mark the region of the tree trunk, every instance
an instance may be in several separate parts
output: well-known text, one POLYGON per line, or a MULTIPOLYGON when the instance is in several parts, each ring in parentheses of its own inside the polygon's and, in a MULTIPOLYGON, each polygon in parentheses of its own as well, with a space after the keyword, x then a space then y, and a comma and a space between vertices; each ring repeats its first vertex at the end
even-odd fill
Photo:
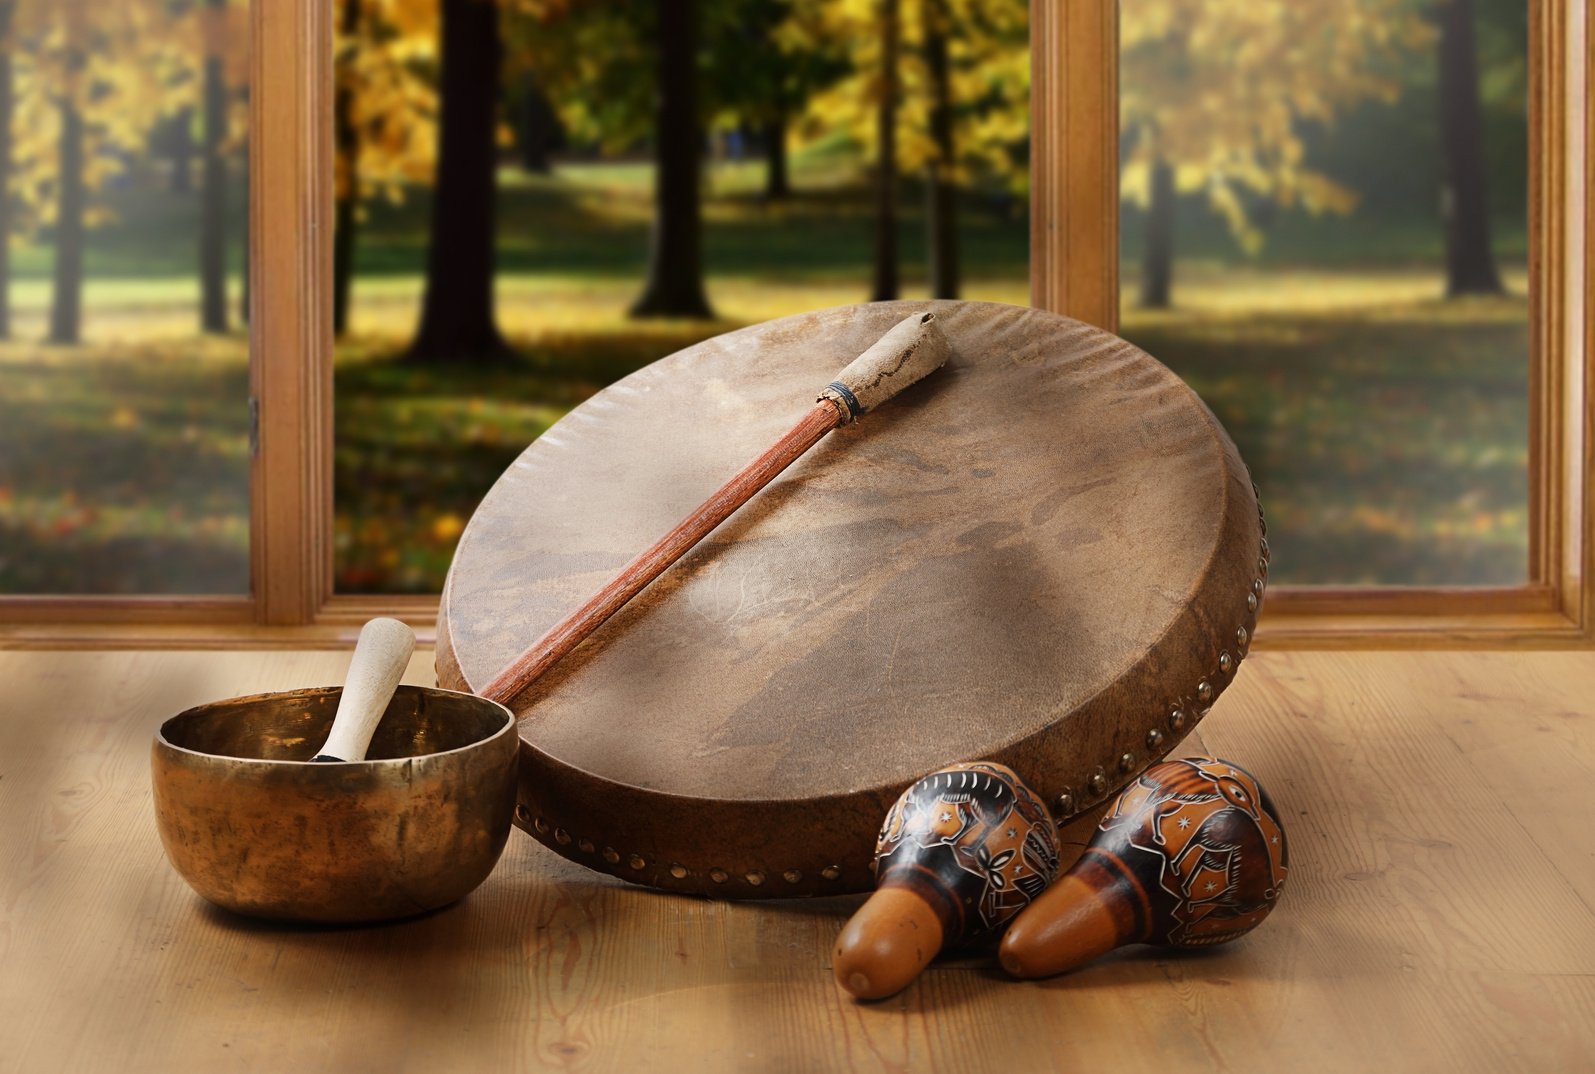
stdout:
POLYGON ((528 72, 523 78, 521 90, 521 108, 518 144, 523 170, 531 174, 546 175, 551 172, 550 151, 554 144, 556 132, 556 118, 552 108, 533 75, 528 72))
POLYGON ((209 25, 204 70, 203 188, 199 261, 201 296, 201 327, 204 332, 221 333, 228 331, 227 294, 227 178, 223 147, 226 135, 227 111, 227 92, 225 83, 222 26, 225 17, 224 0, 207 0, 209 9, 204 13, 209 25))
POLYGON ((333 249, 333 335, 341 339, 347 332, 352 285, 357 209, 355 200, 351 195, 338 198, 335 207, 333 249))
MULTIPOLYGON (((248 212, 246 211, 244 225, 241 234, 241 258, 242 266, 239 305, 239 322, 247 326, 251 320, 251 302, 252 280, 251 257, 251 237, 248 212)), ((246 210, 250 202, 250 147, 246 136, 242 154, 242 172, 244 179, 244 185, 241 194, 246 210)))
POLYGON ((1440 25, 1438 64, 1438 82, 1443 166, 1441 203, 1446 246, 1447 296, 1500 293, 1502 286, 1493 255, 1486 181, 1473 0, 1447 0, 1436 9, 1440 25))
MULTIPOLYGON (((355 91, 352 77, 338 77, 334 100, 334 147, 337 154, 338 186, 336 193, 333 244, 333 329, 335 337, 342 337, 347 331, 358 221, 360 140, 354 117, 355 91)), ((339 32, 347 39, 351 39, 359 32, 362 0, 343 0, 339 32)))
POLYGON ((419 329, 407 355, 410 360, 468 364, 494 363, 513 355, 497 328, 494 309, 496 162, 496 124, 502 50, 497 4, 491 0, 442 0, 441 106, 438 162, 432 209, 426 283, 419 329))
POLYGON ((708 318, 713 316, 704 291, 701 240, 700 172, 703 137, 698 117, 696 55, 696 0, 657 0, 658 21, 656 70, 655 157, 655 200, 647 283, 629 313, 634 317, 679 317, 708 318))
POLYGON ((932 97, 929 123, 936 154, 927 169, 926 208, 932 298, 958 299, 960 282, 956 219, 955 148, 948 43, 948 17, 945 0, 926 0, 925 59, 932 97))
POLYGON ((13 165, 13 146, 12 129, 15 106, 11 31, 15 0, 0 0, 0 340, 10 339, 11 335, 10 300, 10 256, 9 243, 13 226, 10 184, 13 165))
POLYGON ((195 147, 192 132, 193 108, 185 105, 171 120, 168 127, 171 139, 170 156, 172 167, 170 190, 173 194, 185 195, 193 191, 192 173, 192 162, 195 147))
POLYGON ((774 202, 789 199, 791 192, 787 144, 787 117, 784 111, 780 111, 765 121, 762 128, 762 134, 766 164, 765 200, 774 202))
POLYGON ((1173 167, 1160 156, 1154 159, 1151 168, 1151 191, 1145 223, 1140 300, 1142 308, 1167 309, 1171 304, 1176 193, 1173 167))
POLYGON ((899 0, 880 0, 880 28, 882 37, 881 82, 877 111, 877 160, 875 172, 876 209, 874 227, 872 302, 899 298, 898 252, 897 247, 895 128, 899 91, 898 80, 898 59, 900 28, 899 0))
POLYGON ((83 125, 80 111, 69 98, 63 98, 60 104, 61 129, 58 150, 59 183, 49 341, 56 344, 77 344, 81 337, 85 193, 84 178, 83 125))

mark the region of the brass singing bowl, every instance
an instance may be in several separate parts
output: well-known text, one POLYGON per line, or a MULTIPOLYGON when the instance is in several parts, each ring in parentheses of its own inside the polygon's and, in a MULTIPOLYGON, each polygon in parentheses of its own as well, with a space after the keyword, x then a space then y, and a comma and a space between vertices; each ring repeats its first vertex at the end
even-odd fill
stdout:
POLYGON ((152 780, 159 833, 171 863, 194 889, 210 902, 244 915, 289 921, 351 923, 408 917, 454 903, 489 875, 507 842, 515 802, 518 741, 513 713, 493 701, 454 691, 401 686, 388 706, 363 762, 307 763, 328 734, 342 689, 322 688, 241 697, 192 708, 163 723, 152 746, 152 780))

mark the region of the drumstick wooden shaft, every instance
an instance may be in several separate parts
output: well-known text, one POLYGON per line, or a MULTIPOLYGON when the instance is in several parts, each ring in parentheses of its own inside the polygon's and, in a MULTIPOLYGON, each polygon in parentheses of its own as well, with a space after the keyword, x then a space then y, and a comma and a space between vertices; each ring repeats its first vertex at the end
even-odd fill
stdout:
POLYGON ((722 486, 660 540, 629 563, 593 597, 542 636, 477 693, 506 705, 746 502, 835 427, 850 422, 945 362, 949 347, 931 313, 906 318, 846 368, 821 393, 819 399, 796 425, 722 486))

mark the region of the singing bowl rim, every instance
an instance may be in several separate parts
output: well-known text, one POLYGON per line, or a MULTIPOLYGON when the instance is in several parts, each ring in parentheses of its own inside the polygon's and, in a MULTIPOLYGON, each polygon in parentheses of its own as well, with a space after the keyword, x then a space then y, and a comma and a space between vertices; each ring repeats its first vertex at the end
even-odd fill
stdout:
MULTIPOLYGON (((232 754, 213 753, 176 743, 168 732, 176 728, 179 722, 232 709, 290 698, 325 700, 341 696, 343 686, 320 686, 281 691, 268 691, 216 700, 187 708, 163 721, 155 733, 158 745, 176 753, 201 758, 252 764, 287 767, 308 767, 308 761, 252 757, 232 754)), ((479 748, 510 731, 517 723, 518 717, 503 704, 470 692, 438 687, 427 687, 404 684, 395 689, 395 697, 410 693, 438 695, 456 699, 462 704, 477 703, 481 706, 499 710, 506 722, 488 734, 451 749, 391 758, 371 758, 353 761, 316 762, 317 769, 339 765, 402 765, 426 758, 442 758, 479 748)))
POLYGON ((170 864, 191 888, 210 902, 244 916, 294 922, 363 923, 412 917, 458 901, 488 877, 507 843, 514 812, 519 743, 514 713, 499 703, 462 691, 401 685, 390 705, 412 706, 407 717, 414 721, 430 698, 499 717, 491 731, 465 744, 434 752, 350 762, 310 763, 318 738, 299 747, 305 759, 236 756, 180 745, 182 722, 230 720, 261 706, 279 707, 286 713, 310 701, 325 710, 334 707, 342 687, 320 687, 245 695, 191 707, 161 723, 151 746, 151 779, 157 829, 170 864))

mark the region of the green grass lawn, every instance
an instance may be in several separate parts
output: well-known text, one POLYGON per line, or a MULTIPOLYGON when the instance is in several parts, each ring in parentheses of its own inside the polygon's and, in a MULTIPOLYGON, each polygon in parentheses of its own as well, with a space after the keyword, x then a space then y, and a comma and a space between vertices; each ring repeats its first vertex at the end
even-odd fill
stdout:
POLYGON ((247 593, 249 586, 248 543, 249 482, 246 345, 241 338, 145 340, 129 345, 92 344, 68 349, 21 342, 0 346, 0 593, 247 593))
MULTIPOLYGON (((1125 311, 1124 333, 1191 381, 1231 431, 1264 491, 1277 580, 1349 583, 1509 583, 1523 579, 1526 561, 1526 307, 1521 297, 1443 303, 1427 232, 1355 219, 1283 221, 1259 260, 1240 259, 1208 225, 1193 227, 1178 269, 1175 311, 1125 311)), ((418 367, 398 360, 416 319, 427 205, 423 196, 373 208, 362 228, 351 337, 338 348, 335 479, 338 586, 345 591, 426 591, 438 588, 462 526, 488 485, 536 435, 606 383, 673 350, 740 324, 865 298, 871 237, 867 193, 833 156, 799 158, 799 197, 781 206, 761 202, 755 165, 717 164, 708 178, 705 250, 715 321, 632 322, 623 313, 641 286, 649 219, 647 168, 639 165, 571 164, 549 178, 502 174, 500 322, 522 356, 516 365, 485 370, 418 367)), ((197 339, 191 206, 163 193, 132 191, 117 224, 93 236, 85 346, 60 349, 38 345, 48 293, 48 250, 20 248, 12 294, 20 342, 0 345, 0 592, 240 592, 247 584, 246 354, 242 336, 197 339)), ((1027 302, 1027 224, 998 199, 968 197, 961 222, 967 297, 1027 302)), ((905 296, 925 294, 920 200, 909 190, 902 201, 905 296)), ((1513 290, 1523 292, 1519 236, 1505 231, 1500 242, 1513 290)))
POLYGON ((1355 280, 1338 280, 1322 309, 1290 305, 1286 292, 1311 289, 1316 275, 1300 281, 1288 273, 1251 277, 1229 272, 1222 305, 1155 316, 1127 310, 1122 333, 1173 368, 1197 390, 1228 429, 1258 482, 1269 521, 1273 582, 1340 584, 1519 584, 1527 578, 1527 305, 1520 296, 1445 302, 1433 297, 1433 275, 1371 274, 1363 279, 1361 302, 1355 280))

